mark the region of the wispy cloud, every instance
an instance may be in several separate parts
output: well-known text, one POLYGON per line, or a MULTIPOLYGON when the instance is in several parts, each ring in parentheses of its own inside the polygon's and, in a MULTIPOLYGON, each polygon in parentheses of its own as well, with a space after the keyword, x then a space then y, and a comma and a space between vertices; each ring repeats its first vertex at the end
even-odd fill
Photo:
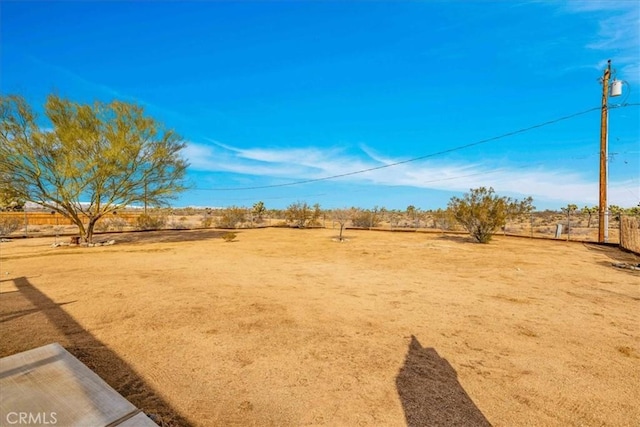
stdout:
MULTIPOLYGON (((597 35, 584 47, 595 50, 602 51, 608 55, 614 57, 620 78, 635 82, 640 82, 640 4, 635 1, 602 1, 590 0, 588 1, 574 1, 568 2, 562 6, 564 10, 570 13, 583 13, 598 14, 599 18, 597 35)), ((606 64, 606 59, 592 66, 601 70, 606 64)))
MULTIPOLYGON (((596 204, 598 200, 598 183, 590 181, 576 172, 533 168, 496 167, 492 165, 477 163, 453 163, 431 160, 424 160, 397 165, 339 178, 340 182, 386 186, 402 186, 418 188, 462 192, 480 186, 492 186, 500 193, 520 197, 531 196, 535 199, 560 204, 572 203, 596 204)), ((366 169, 377 168, 404 160, 385 157, 362 145, 360 153, 350 154, 338 147, 325 150, 317 148, 297 148, 292 150, 285 148, 238 148, 219 143, 212 145, 201 144, 190 142, 185 153, 194 170, 213 172, 229 172, 260 177, 266 186, 274 179, 285 179, 297 181, 311 180, 350 173, 366 169)), ((638 203, 640 190, 636 181, 610 182, 610 203, 625 206, 632 206, 638 203)))

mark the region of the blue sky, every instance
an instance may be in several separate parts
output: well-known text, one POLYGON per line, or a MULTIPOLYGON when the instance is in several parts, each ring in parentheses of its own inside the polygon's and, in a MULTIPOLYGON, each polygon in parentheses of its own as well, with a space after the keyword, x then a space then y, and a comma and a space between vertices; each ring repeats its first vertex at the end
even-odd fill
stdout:
MULTIPOLYGON (((189 143, 184 153, 191 165, 187 176, 192 188, 173 204, 203 206, 250 205, 261 199, 268 208, 282 208, 297 200, 329 208, 345 206, 403 208, 410 204, 428 210, 446 206, 448 200, 478 186, 493 186, 498 194, 521 198, 531 195, 538 209, 556 209, 569 203, 596 205, 598 201, 599 147, 601 77, 607 59, 611 59, 618 79, 625 81, 623 97, 609 99, 611 104, 640 103, 640 7, 636 1, 591 1, 559 2, 425 2, 319 2, 74 2, 1 1, 1 93, 19 93, 39 109, 50 92, 81 102, 123 100, 142 104, 149 114, 177 132, 189 143), (559 122, 499 139, 495 137, 592 109, 596 110, 559 122), (415 161, 340 178, 295 184, 419 158, 415 161)), ((609 202, 629 207, 640 203, 640 106, 610 109, 609 124, 609 202)))

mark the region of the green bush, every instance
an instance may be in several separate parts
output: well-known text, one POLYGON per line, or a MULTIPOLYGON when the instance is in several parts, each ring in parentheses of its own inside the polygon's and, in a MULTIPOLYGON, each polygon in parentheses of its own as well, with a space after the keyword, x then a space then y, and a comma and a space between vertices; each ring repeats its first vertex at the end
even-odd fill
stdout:
POLYGON ((529 213, 533 210, 532 198, 528 197, 522 201, 514 200, 496 195, 493 188, 480 187, 464 194, 463 198, 452 197, 448 205, 448 210, 453 213, 455 218, 470 234, 477 242, 488 243, 497 229, 505 226, 507 220, 529 213))

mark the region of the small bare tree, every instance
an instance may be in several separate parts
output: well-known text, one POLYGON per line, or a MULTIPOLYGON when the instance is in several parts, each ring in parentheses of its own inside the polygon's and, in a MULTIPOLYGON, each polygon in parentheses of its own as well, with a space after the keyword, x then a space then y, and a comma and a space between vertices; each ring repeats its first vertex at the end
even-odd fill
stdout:
POLYGON ((332 214, 333 220, 337 222, 340 226, 339 241, 344 241, 343 235, 343 231, 350 220, 356 215, 357 211, 355 208, 347 209, 346 207, 341 209, 333 209, 332 214))

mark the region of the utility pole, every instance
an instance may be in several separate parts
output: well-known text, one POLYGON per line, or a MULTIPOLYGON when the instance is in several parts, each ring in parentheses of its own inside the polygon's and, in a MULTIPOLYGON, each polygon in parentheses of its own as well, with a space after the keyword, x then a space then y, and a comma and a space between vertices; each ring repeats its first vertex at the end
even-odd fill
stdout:
POLYGON ((608 101, 609 81, 611 74, 611 60, 608 60, 607 66, 602 77, 602 84, 603 90, 602 95, 601 118, 600 151, 600 167, 599 190, 599 221, 598 242, 605 243, 608 241, 608 227, 607 204, 607 181, 608 131, 607 127, 608 123, 608 101))

